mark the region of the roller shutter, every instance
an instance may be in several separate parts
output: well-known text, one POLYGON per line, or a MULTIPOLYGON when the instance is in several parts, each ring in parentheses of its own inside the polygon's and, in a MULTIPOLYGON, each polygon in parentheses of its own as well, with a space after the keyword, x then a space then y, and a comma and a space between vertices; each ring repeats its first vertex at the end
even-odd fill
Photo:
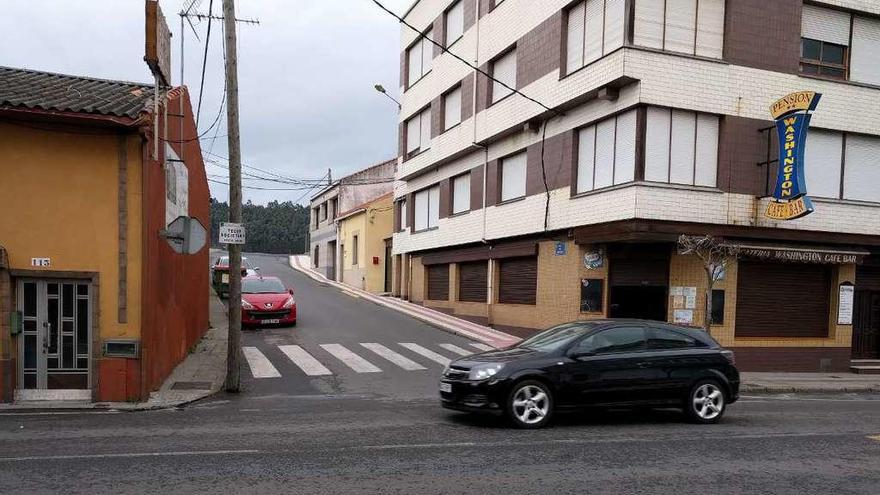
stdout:
POLYGON ((459 300, 465 302, 472 302, 487 303, 487 283, 488 265, 486 261, 479 262, 461 263, 459 266, 459 300))
POLYGON ((738 268, 738 276, 735 333, 737 337, 827 337, 829 323, 831 267, 827 265, 786 263, 769 263, 750 261, 740 261, 738 268))
POLYGON ((499 261, 499 303, 512 304, 527 304, 532 305, 536 304, 537 280, 537 258, 532 256, 527 258, 512 258, 499 261))
POLYGON ((428 300, 449 300, 449 264, 427 266, 428 300))

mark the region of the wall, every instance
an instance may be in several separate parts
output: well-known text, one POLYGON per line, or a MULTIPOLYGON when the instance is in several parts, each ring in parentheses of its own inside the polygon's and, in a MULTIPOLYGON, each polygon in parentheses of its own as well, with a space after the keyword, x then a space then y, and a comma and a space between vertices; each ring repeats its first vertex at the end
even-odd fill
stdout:
POLYGON ((393 199, 392 194, 387 194, 368 204, 366 215, 367 220, 363 262, 367 269, 367 290, 374 293, 385 293, 385 250, 386 240, 393 236, 393 199), (373 264, 373 257, 378 257, 379 263, 373 264))
POLYGON ((10 318, 12 309, 12 290, 8 267, 7 253, 4 248, 0 245, 0 402, 8 402, 12 400, 12 396, 15 385, 15 359, 10 332, 10 318))
POLYGON ((342 260, 342 281, 349 285, 366 290, 366 277, 367 271, 365 261, 366 213, 361 212, 350 216, 339 221, 339 235, 342 260), (353 257, 354 245, 354 236, 358 236, 358 259, 356 263, 353 257))

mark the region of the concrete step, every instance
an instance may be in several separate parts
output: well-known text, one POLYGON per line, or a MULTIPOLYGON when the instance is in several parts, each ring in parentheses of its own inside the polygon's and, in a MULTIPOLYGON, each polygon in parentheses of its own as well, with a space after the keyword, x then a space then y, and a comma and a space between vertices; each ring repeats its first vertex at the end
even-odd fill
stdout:
POLYGON ((880 366, 880 359, 851 359, 851 366, 880 366))
POLYGON ((850 373, 861 374, 875 374, 880 375, 880 365, 854 365, 850 367, 850 373))

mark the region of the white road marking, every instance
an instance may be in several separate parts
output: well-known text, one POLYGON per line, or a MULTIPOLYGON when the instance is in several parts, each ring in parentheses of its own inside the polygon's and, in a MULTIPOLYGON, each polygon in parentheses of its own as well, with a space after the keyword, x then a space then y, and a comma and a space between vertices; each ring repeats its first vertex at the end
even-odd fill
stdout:
POLYGON ((426 368, 404 356, 395 352, 383 345, 378 343, 361 343, 361 345, 382 357, 406 370, 424 370, 426 368))
POLYGON ((254 378, 276 378, 281 376, 281 375, 264 354, 255 347, 242 347, 242 351, 250 368, 254 378))
POLYGON ((315 358, 301 347, 297 345, 281 345, 277 347, 296 365, 309 376, 315 376, 332 375, 332 372, 322 364, 315 358))
POLYGON ((484 351, 488 351, 495 350, 495 348, 485 344, 479 343, 470 343, 471 347, 473 347, 479 350, 484 351))
POLYGON ((260 450, 247 449, 249 450, 226 450, 204 451, 181 451, 159 452, 131 453, 91 454, 75 455, 36 456, 14 457, 0 457, 0 462, 17 462, 28 461, 51 460, 80 459, 122 458, 145 457, 184 456, 213 455, 254 454, 260 453, 260 450))
POLYGON ((473 354, 473 352, 467 350, 453 344, 447 344, 438 344, 443 348, 461 356, 467 356, 473 354))
POLYGON ((440 364, 445 366, 449 364, 451 360, 443 356, 417 344, 413 343, 400 343, 400 345, 412 351, 440 364))
POLYGON ((341 361, 357 373, 366 373, 381 372, 381 369, 372 364, 343 346, 339 344, 322 344, 321 347, 341 361))

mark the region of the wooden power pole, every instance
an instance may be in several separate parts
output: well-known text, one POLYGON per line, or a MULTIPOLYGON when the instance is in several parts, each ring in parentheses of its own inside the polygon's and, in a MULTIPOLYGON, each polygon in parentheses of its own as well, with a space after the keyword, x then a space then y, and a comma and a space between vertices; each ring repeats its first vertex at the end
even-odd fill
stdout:
MULTIPOLYGON (((223 13, 226 57, 225 64, 229 166, 229 197, 230 201, 229 222, 235 224, 242 224, 241 152, 240 147, 238 85, 237 76, 236 24, 234 0, 223 0, 223 13)), ((227 371, 225 382, 225 391, 236 392, 240 391, 241 331, 241 261, 242 244, 228 244, 229 262, 228 336, 227 371)))

